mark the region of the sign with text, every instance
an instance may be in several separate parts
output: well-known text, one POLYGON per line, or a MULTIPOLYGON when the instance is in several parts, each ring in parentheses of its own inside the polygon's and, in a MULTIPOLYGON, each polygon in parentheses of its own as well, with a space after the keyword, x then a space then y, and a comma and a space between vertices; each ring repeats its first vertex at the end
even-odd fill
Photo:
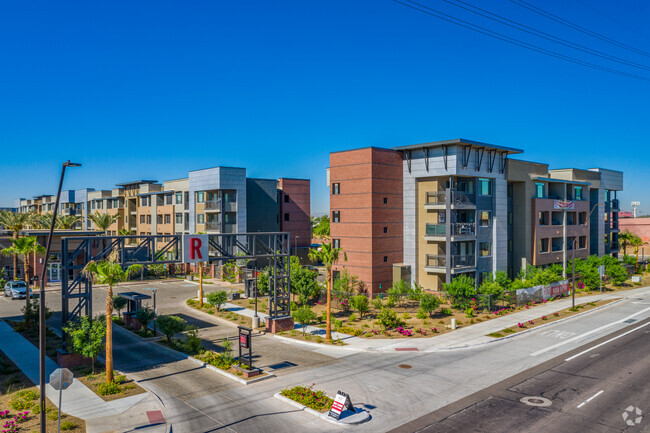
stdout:
POLYGON ((339 419, 343 410, 346 409, 350 410, 353 412, 355 412, 354 406, 352 404, 349 395, 343 392, 338 391, 333 402, 330 411, 327 415, 337 420, 339 419))
POLYGON ((209 247, 209 240, 207 234, 194 234, 190 235, 183 235, 183 263, 191 263, 204 262, 208 261, 209 247))
POLYGON ((554 209, 574 209, 575 205, 575 203, 576 202, 572 201, 554 200, 554 209))

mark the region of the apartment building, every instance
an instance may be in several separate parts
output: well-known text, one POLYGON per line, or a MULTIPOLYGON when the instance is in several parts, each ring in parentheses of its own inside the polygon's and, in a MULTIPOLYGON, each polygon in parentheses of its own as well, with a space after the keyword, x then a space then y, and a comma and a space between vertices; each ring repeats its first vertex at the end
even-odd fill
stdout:
POLYGON ((330 188, 331 236, 333 244, 346 250, 348 260, 337 265, 337 271, 345 268, 362 278, 373 293, 385 291, 397 279, 405 279, 431 290, 441 290, 443 284, 462 274, 468 274, 480 282, 488 275, 500 270, 506 271, 512 276, 528 264, 545 266, 554 263, 564 263, 574 255, 585 258, 590 254, 616 254, 618 246, 618 203, 615 195, 623 189, 623 173, 599 168, 586 170, 573 169, 549 170, 548 165, 512 159, 524 150, 461 139, 381 149, 376 147, 331 153, 328 182, 330 188))

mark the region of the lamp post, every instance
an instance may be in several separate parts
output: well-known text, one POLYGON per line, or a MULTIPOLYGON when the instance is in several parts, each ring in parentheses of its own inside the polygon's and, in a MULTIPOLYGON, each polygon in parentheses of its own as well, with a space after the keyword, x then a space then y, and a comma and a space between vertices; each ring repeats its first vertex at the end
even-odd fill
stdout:
MULTIPOLYGON (((45 364, 46 358, 45 305, 45 281, 51 244, 60 198, 66 167, 79 167, 82 165, 68 161, 62 164, 62 169, 49 233, 47 240, 46 251, 41 272, 41 278, 39 290, 39 375, 40 397, 40 429, 41 433, 46 433, 46 423, 45 400, 46 368, 45 364)), ((62 278, 68 278, 68 275, 63 275, 62 278)))
MULTIPOLYGON (((574 236, 572 254, 573 259, 572 262, 572 308, 575 308, 575 281, 576 277, 575 272, 575 251, 577 247, 577 238, 578 237, 574 236)), ((602 206, 605 204, 600 203, 596 203, 592 208, 589 214, 582 225, 586 227, 589 223, 590 218, 594 211, 598 206, 602 206)))
POLYGON ((295 238, 294 251, 294 255, 297 256, 298 240, 299 236, 296 235, 295 238))

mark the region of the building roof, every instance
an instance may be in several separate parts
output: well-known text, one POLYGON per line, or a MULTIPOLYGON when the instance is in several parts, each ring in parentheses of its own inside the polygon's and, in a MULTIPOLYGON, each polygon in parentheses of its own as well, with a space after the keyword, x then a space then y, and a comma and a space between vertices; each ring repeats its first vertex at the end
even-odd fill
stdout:
POLYGON ((523 150, 519 149, 496 145, 460 138, 456 139, 432 142, 401 146, 393 147, 391 148, 398 151, 402 150, 419 149, 424 147, 428 148, 435 147, 439 147, 447 145, 461 145, 459 146, 468 145, 478 147, 484 147, 504 151, 510 154, 520 154, 524 152, 523 150))
POLYGON ((591 183, 589 182, 585 182, 570 180, 542 177, 536 177, 538 178, 534 178, 534 180, 546 181, 550 182, 563 183, 571 184, 584 185, 591 185, 591 183))
POLYGON ((156 180, 137 180, 133 181, 116 184, 114 185, 120 187, 131 185, 138 184, 150 184, 155 183, 158 181, 156 180))
POLYGON ((164 191, 157 191, 145 193, 141 193, 136 195, 137 196, 144 196, 160 194, 168 194, 176 192, 173 190, 166 190, 164 191))

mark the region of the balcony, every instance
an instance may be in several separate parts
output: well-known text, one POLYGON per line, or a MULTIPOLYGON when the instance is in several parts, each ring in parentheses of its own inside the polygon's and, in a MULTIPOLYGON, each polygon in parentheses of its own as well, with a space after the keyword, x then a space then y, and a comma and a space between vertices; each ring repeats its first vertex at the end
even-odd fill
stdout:
POLYGON ((211 200, 205 202, 205 211, 221 212, 221 201, 217 200, 211 200))
POLYGON ((448 189, 447 191, 440 191, 426 192, 426 197, 424 205, 424 209, 446 209, 446 204, 447 192, 450 192, 450 206, 452 209, 469 208, 475 208, 475 199, 473 194, 469 194, 460 191, 448 189))
POLYGON ((471 195, 464 192, 454 190, 450 190, 451 192, 451 208, 471 208, 475 207, 475 199, 473 194, 471 195))
POLYGON ((467 269, 476 267, 476 256, 472 255, 451 255, 451 264, 452 270, 456 270, 467 269))
POLYGON ((215 221, 209 221, 205 223, 205 226, 206 230, 219 232, 220 230, 220 226, 219 222, 215 221))
POLYGON ((453 237, 462 236, 467 236, 471 237, 476 236, 476 223, 451 223, 451 234, 453 237))
POLYGON ((608 202, 609 212, 618 212, 620 211, 620 207, 619 200, 617 199, 613 199, 608 202))
POLYGON ((446 255, 433 255, 427 254, 426 256, 425 271, 427 272, 442 273, 446 273, 446 255))
POLYGON ((437 240, 442 241, 446 240, 446 224, 426 224, 426 229, 424 237, 425 240, 437 240))
POLYGON ((446 191, 436 191, 434 192, 426 192, 426 197, 424 205, 425 209, 444 209, 446 206, 446 191))

